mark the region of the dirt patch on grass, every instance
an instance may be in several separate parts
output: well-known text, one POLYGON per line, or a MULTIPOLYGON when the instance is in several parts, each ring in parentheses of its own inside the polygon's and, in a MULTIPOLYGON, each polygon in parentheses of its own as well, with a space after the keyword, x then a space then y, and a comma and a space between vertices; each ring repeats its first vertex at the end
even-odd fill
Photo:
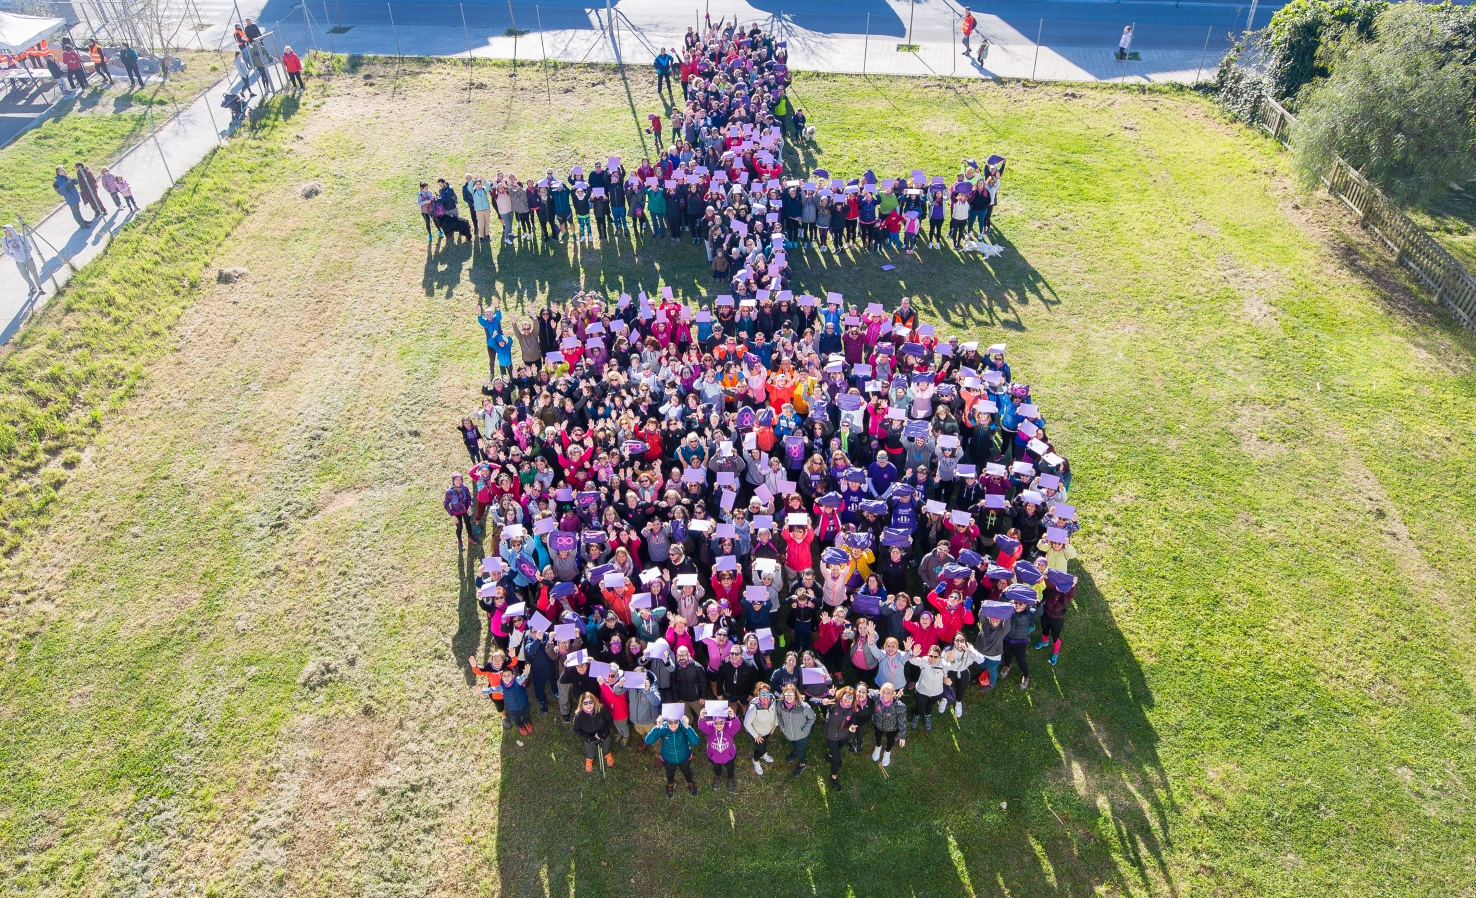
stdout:
POLYGON ((1237 406, 1231 425, 1243 451, 1259 462, 1269 462, 1278 460, 1286 454, 1288 446, 1275 435, 1275 423, 1283 410, 1259 403, 1248 403, 1237 406))
POLYGON ((1289 278, 1281 271, 1242 264, 1227 254, 1221 254, 1218 259, 1221 277, 1241 298, 1240 315, 1247 321, 1260 327, 1277 327, 1276 309, 1271 302, 1291 287, 1289 278))

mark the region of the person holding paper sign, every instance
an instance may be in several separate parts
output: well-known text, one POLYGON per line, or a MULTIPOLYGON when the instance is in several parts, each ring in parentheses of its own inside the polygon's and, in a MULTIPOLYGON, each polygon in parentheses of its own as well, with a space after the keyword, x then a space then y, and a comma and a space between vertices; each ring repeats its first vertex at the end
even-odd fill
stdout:
POLYGON ((663 719, 660 724, 651 730, 646 737, 646 743, 657 746, 662 760, 667 783, 666 790, 668 799, 674 798, 675 789, 675 775, 678 770, 682 772, 690 794, 695 796, 697 792, 691 768, 691 757, 693 749, 699 744, 699 737, 690 724, 690 717, 680 713, 680 706, 676 706, 679 716, 667 716, 667 709, 663 706, 663 719))
POLYGON ((762 776, 764 772, 763 763, 774 763, 774 759, 768 752, 769 739, 778 728, 779 724, 778 712, 773 692, 767 682, 760 682, 755 685, 752 698, 744 717, 744 727, 754 742, 752 763, 757 776, 762 776))
POLYGON ((713 708, 706 709, 704 715, 698 719, 698 729, 708 736, 706 752, 713 769, 713 781, 712 788, 715 792, 720 786, 722 776, 726 773, 728 792, 735 793, 735 763, 737 748, 734 737, 742 725, 730 706, 723 702, 708 703, 721 706, 719 714, 715 714, 713 708))

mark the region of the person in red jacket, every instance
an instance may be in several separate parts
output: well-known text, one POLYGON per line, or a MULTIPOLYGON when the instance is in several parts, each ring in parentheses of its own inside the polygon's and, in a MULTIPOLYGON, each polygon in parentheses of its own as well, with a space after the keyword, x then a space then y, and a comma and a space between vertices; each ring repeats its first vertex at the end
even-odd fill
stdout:
POLYGON ((288 75, 290 84, 300 90, 306 90, 301 73, 303 67, 301 58, 296 54, 290 46, 285 46, 281 60, 284 68, 288 75))
POLYGON ((970 43, 971 37, 977 27, 977 21, 971 12, 969 8, 965 7, 963 11, 964 15, 961 24, 963 50, 963 54, 967 57, 972 57, 972 52, 970 43))
POLYGON ((622 672, 619 666, 611 665, 610 671, 599 682, 601 702, 610 715, 622 743, 627 743, 630 735, 629 710, 629 700, 622 682, 622 672))

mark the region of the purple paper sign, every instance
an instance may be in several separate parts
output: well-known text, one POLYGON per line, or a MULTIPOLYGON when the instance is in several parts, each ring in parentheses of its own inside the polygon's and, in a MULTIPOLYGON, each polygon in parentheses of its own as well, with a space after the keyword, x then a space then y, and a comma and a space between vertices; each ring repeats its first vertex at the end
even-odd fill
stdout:
POLYGON ((598 679, 602 679, 609 675, 611 671, 611 664, 595 660, 590 661, 589 674, 598 679))
POLYGON ((829 675, 823 670, 816 668, 801 668, 802 680, 802 685, 820 685, 829 682, 829 675))
POLYGON ((578 636, 578 627, 574 624, 559 624, 554 629, 555 639, 559 641, 570 641, 574 639, 578 636))
POLYGON ((643 670, 625 671, 622 678, 622 684, 625 689, 630 690, 645 690, 647 683, 647 672, 643 670))

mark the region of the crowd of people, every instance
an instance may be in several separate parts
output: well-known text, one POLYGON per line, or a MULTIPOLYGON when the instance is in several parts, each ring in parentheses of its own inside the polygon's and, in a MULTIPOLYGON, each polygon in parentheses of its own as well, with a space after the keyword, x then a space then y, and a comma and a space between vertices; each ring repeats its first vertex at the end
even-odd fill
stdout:
POLYGON ((966 159, 954 179, 914 170, 883 179, 873 171, 843 179, 822 168, 787 175, 783 152, 788 142, 808 140, 813 133, 803 110, 793 106, 785 91, 790 81, 784 44, 755 24, 747 30, 722 20, 700 32, 690 27, 676 57, 665 47, 656 58, 657 88, 672 94, 669 122, 656 112, 647 116, 656 151, 632 165, 614 154, 571 167, 567 173, 546 169, 541 177, 499 172, 490 177, 468 173, 459 189, 446 179, 421 183, 417 197, 429 243, 439 239, 493 240, 493 211, 501 221, 501 243, 564 241, 602 245, 618 239, 661 239, 703 245, 715 281, 728 281, 737 296, 772 288, 771 278, 787 286, 782 250, 799 247, 834 253, 850 248, 878 251, 891 247, 912 254, 920 243, 932 248, 988 235, 1006 160, 993 155, 983 164, 966 159), (679 74, 683 94, 677 100, 670 80, 679 74))
POLYGON ((745 289, 737 281, 754 281, 755 266, 784 269, 776 254, 795 247, 838 253, 850 248, 879 252, 890 247, 912 255, 920 245, 939 249, 947 240, 958 250, 966 240, 988 237, 1006 160, 993 155, 983 164, 966 159, 952 180, 918 170, 891 178, 879 178, 873 170, 845 180, 819 168, 802 178, 784 177, 780 160, 782 136, 747 125, 728 125, 723 134, 700 138, 697 147, 675 140, 668 152, 655 158, 643 157, 633 172, 616 156, 573 167, 561 178, 550 169, 538 180, 504 173, 489 178, 467 174, 458 192, 447 179, 421 183, 417 199, 429 242, 441 239, 492 240, 497 215, 502 243, 568 241, 600 245, 622 238, 685 241, 704 247, 714 280, 730 280, 735 291, 745 289), (470 211, 469 219, 461 218, 458 203, 470 211))
POLYGON ((813 734, 825 741, 831 783, 838 783, 845 756, 866 750, 883 767, 940 713, 956 714, 1018 671, 1021 690, 1030 684, 1031 644, 1055 665, 1077 579, 1068 571, 1079 521, 1068 499, 1073 474, 1027 384, 1014 377, 1004 344, 985 346, 939 335, 904 298, 896 309, 780 290, 685 304, 667 287, 654 296, 582 294, 514 322, 495 302, 481 311, 491 377, 479 405, 457 427, 471 466, 451 476, 443 501, 460 545, 483 554, 474 590, 487 622, 487 650, 470 661, 508 726, 527 736, 550 705, 583 743, 588 772, 615 764, 617 744, 652 751, 673 796, 679 774, 694 795, 693 754, 702 750, 713 769, 712 787, 734 789, 738 741, 747 741, 754 775, 763 776, 780 756, 796 776, 805 772, 813 734))

